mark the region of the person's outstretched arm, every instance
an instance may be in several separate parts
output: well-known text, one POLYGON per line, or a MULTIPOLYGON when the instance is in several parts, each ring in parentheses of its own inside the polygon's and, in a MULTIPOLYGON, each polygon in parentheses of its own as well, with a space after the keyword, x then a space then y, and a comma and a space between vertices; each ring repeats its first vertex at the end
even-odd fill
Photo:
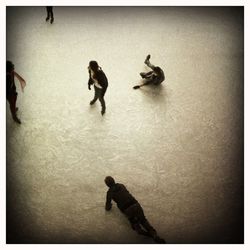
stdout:
POLYGON ((21 86, 22 92, 24 91, 24 87, 26 86, 26 82, 25 81, 18 73, 14 71, 14 76, 16 76, 19 81, 21 86))
POLYGON ((91 84, 92 86, 94 82, 92 78, 91 79, 91 74, 89 69, 89 76, 88 85, 88 89, 91 90, 91 84))
POLYGON ((106 197, 106 203, 105 207, 106 211, 107 211, 111 210, 112 206, 111 200, 112 202, 112 196, 110 192, 108 190, 106 197))

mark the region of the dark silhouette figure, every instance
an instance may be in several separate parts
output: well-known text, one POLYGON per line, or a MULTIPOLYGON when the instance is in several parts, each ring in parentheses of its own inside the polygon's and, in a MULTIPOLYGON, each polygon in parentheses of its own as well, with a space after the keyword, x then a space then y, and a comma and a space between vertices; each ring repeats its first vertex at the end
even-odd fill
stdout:
POLYGON ((105 74, 99 66, 97 62, 95 61, 90 61, 88 66, 89 76, 88 87, 90 91, 91 89, 91 85, 95 85, 94 86, 95 93, 94 98, 90 103, 90 105, 92 105, 99 99, 100 102, 102 107, 101 114, 104 115, 106 108, 104 97, 106 90, 108 86, 108 82, 107 78, 105 74))
POLYGON ((54 21, 53 8, 52 6, 48 6, 46 7, 47 13, 46 22, 50 20, 51 25, 54 21))
POLYGON ((6 94, 8 102, 9 102, 11 114, 13 119, 16 123, 21 124, 21 122, 16 113, 17 113, 18 109, 16 106, 17 95, 15 83, 14 79, 15 75, 19 81, 21 85, 22 91, 26 85, 26 83, 24 79, 17 73, 14 70, 14 65, 11 61, 7 61, 6 66, 6 94))
POLYGON ((166 243, 164 239, 162 239, 158 236, 156 231, 148 221, 145 216, 142 208, 136 199, 131 195, 123 184, 115 183, 115 180, 110 176, 105 177, 105 182, 109 189, 107 192, 105 209, 108 211, 112 209, 112 200, 116 202, 118 207, 123 214, 125 214, 131 224, 132 229, 136 231, 137 233, 145 236, 152 237, 156 243, 166 243))
POLYGON ((165 79, 164 73, 162 69, 161 68, 150 63, 149 58, 150 60, 150 56, 149 54, 146 58, 146 59, 144 62, 148 67, 152 69, 152 71, 146 72, 141 72, 140 74, 141 76, 144 80, 142 84, 134 86, 134 87, 132 88, 137 89, 145 85, 149 85, 150 84, 154 85, 158 85, 162 83, 165 79))

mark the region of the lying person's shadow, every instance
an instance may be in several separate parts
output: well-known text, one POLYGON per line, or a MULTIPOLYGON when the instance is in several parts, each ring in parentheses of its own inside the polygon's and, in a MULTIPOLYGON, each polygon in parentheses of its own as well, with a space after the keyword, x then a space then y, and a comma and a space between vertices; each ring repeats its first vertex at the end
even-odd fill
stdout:
POLYGON ((156 104, 162 105, 166 105, 169 100, 170 96, 170 93, 165 84, 165 87, 164 84, 165 83, 158 85, 150 85, 144 86, 139 90, 142 94, 145 99, 145 101, 153 102, 156 104))

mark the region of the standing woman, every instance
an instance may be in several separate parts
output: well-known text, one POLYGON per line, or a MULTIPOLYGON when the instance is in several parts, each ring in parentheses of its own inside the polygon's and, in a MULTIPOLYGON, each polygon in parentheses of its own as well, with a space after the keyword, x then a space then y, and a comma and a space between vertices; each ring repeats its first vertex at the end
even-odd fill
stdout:
POLYGON ((24 79, 17 73, 14 70, 14 65, 11 61, 7 61, 6 66, 6 91, 7 99, 10 105, 10 108, 12 116, 13 119, 16 123, 21 124, 21 122, 19 118, 18 118, 16 114, 18 109, 16 106, 17 95, 16 88, 15 84, 14 77, 17 77, 21 85, 22 91, 26 85, 26 83, 24 79))
POLYGON ((105 74, 99 66, 97 62, 95 61, 90 61, 88 66, 89 76, 88 87, 90 91, 91 89, 91 85, 95 85, 94 86, 95 93, 94 98, 90 103, 90 105, 93 105, 96 101, 98 98, 100 102, 102 107, 101 114, 104 115, 106 108, 104 97, 106 90, 108 86, 108 80, 105 74))

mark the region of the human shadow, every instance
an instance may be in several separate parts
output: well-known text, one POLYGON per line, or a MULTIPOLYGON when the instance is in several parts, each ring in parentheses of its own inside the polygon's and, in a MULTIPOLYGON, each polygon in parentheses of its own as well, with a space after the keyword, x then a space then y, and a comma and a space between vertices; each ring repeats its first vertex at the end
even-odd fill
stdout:
POLYGON ((164 82, 163 84, 157 85, 149 85, 141 87, 138 91, 140 91, 143 95, 143 99, 144 97, 146 101, 152 101, 157 104, 166 104, 166 103, 169 99, 169 92, 167 91, 166 84, 164 87, 164 82))

